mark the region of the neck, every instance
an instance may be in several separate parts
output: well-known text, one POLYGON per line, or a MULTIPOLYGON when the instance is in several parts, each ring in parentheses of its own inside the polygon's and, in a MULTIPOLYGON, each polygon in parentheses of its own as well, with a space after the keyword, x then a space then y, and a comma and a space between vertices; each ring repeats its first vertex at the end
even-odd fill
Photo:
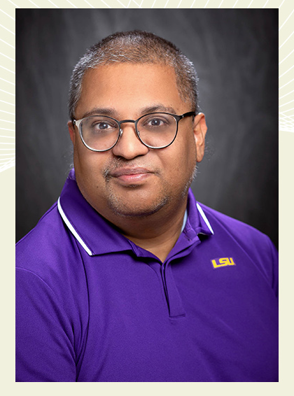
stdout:
POLYGON ((113 223, 121 230, 122 234, 137 245, 152 253, 163 262, 164 262, 166 258, 176 243, 181 233, 185 211, 187 204, 187 197, 177 209, 172 212, 163 208, 159 211, 149 216, 132 218, 124 217, 116 218, 115 221, 108 219, 113 223))

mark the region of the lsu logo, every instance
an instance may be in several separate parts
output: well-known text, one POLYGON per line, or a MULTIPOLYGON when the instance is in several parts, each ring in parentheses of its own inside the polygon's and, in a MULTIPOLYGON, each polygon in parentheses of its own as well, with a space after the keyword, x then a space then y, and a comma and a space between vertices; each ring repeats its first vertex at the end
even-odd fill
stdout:
POLYGON ((235 265, 233 258, 224 257, 226 258, 222 258, 211 260, 213 267, 216 268, 220 267, 229 266, 235 265))

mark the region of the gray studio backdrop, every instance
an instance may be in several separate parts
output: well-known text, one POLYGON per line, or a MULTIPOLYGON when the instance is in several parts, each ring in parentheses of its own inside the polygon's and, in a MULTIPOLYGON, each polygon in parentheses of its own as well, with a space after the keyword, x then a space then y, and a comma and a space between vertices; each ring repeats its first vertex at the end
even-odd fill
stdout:
POLYGON ((199 78, 200 107, 207 117, 208 131, 206 157, 198 168, 198 175, 192 186, 197 200, 213 208, 247 223, 267 234, 277 246, 278 240, 278 103, 277 97, 278 77, 278 10, 188 10, 80 9, 62 9, 56 10, 18 9, 16 15, 17 38, 16 42, 17 68, 17 157, 16 170, 17 192, 17 241, 25 235, 58 198, 72 163, 72 150, 66 124, 68 120, 67 109, 68 86, 72 68, 88 47, 113 32, 137 29, 150 31, 175 43, 194 62, 199 78))

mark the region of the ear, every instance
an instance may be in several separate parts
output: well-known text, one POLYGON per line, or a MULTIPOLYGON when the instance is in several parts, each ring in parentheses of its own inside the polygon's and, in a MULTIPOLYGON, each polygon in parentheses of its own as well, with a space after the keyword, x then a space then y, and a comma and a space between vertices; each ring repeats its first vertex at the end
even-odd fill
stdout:
POLYGON ((75 133, 75 129, 73 124, 72 121, 68 121, 68 123, 67 123, 70 136, 71 142, 72 140, 73 145, 75 145, 75 138, 76 134, 75 133))
POLYGON ((205 136, 207 131, 207 127, 206 123, 205 116, 203 113, 199 113, 195 116, 194 121, 193 130, 194 134, 197 156, 197 162, 201 162, 204 156, 205 142, 205 136))

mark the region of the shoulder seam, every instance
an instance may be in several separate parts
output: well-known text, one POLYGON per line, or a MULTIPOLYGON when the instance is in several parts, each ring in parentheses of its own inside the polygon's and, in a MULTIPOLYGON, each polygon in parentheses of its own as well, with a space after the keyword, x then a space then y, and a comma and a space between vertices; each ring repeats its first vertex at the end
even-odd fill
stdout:
POLYGON ((44 279, 34 272, 28 269, 20 267, 16 267, 16 271, 17 270, 29 273, 33 275, 37 278, 49 288, 56 297, 57 297, 54 291, 51 287, 44 279))

